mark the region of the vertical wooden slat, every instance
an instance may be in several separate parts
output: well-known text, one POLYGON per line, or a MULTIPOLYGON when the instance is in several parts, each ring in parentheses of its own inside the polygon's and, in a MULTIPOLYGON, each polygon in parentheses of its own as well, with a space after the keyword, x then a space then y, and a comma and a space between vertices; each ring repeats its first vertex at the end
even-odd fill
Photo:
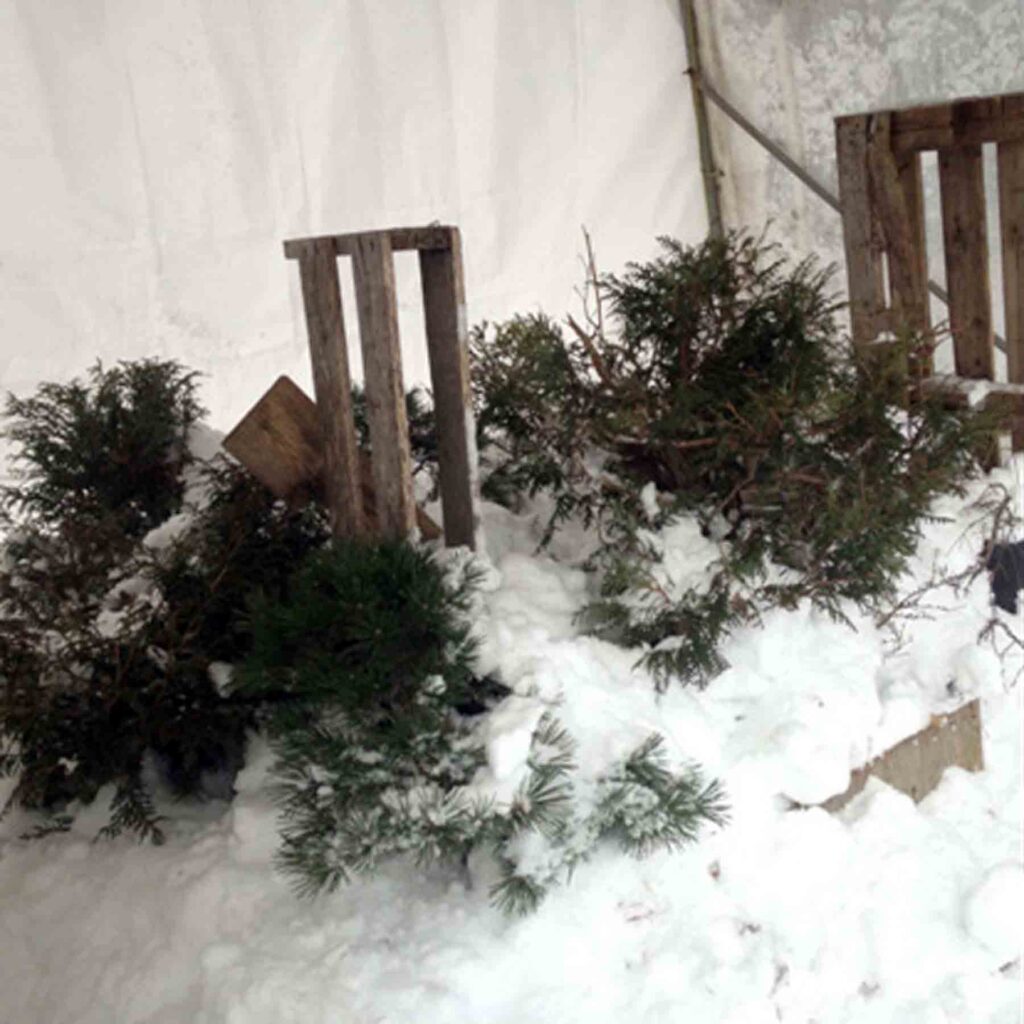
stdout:
POLYGON ((870 200, 868 165, 868 137, 869 119, 866 114, 842 118, 837 121, 837 159, 841 212, 843 223, 853 341, 858 346, 873 342, 886 319, 886 304, 883 278, 882 243, 870 200))
POLYGON ((1024 383, 1024 277, 1024 141, 1002 142, 998 147, 998 172, 1004 302, 1008 381, 1012 383, 1024 383))
MULTIPOLYGON (((881 113, 871 119, 868 148, 870 199, 885 240, 892 305, 890 328, 895 331, 910 331, 920 335, 928 335, 930 325, 927 285, 927 269, 920 154, 904 154, 898 163, 891 146, 891 114, 881 113)), ((912 372, 917 376, 928 373, 932 364, 928 355, 914 353, 909 361, 912 372)))
POLYGON ((964 377, 992 379, 994 374, 994 342, 992 322, 982 150, 980 145, 968 145, 939 151, 939 174, 947 281, 950 303, 950 324, 954 341, 955 366, 957 374, 964 377))
POLYGON ((910 286, 906 294, 894 285, 894 299, 910 327, 929 342, 927 350, 917 354, 913 361, 913 370, 918 375, 930 375, 933 371, 931 320, 928 284, 927 245, 925 222, 924 192, 921 153, 911 153, 897 161, 897 171, 906 211, 908 232, 911 249, 910 286))
POLYGON ((361 496, 357 448, 351 404, 351 387, 339 281, 333 244, 327 240, 313 245, 299 258, 300 273, 311 356, 317 408, 323 436, 325 498, 334 536, 351 538, 363 534, 365 527, 361 496))
POLYGON ((475 471, 476 455, 470 384, 461 240, 458 228, 452 228, 449 250, 421 250, 420 264, 429 360, 438 436, 440 480, 445 538, 447 546, 466 545, 475 549, 478 516, 475 471))
POLYGON ((411 480, 411 461, 401 365, 393 257, 389 236, 384 232, 374 232, 356 237, 353 248, 353 266, 364 366, 366 399, 378 517, 382 536, 403 539, 414 530, 416 522, 411 480))

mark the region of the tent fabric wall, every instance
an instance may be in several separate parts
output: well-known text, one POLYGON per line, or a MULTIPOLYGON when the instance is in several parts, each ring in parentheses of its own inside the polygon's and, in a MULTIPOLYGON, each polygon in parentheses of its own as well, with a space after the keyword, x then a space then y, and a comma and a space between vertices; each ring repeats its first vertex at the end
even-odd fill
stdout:
MULTIPOLYGON (((697 0, 707 77, 755 124, 831 190, 837 191, 833 118, 837 115, 1024 90, 1024 4, 1016 0, 747 0, 697 0)), ((840 217, 721 113, 712 108, 713 139, 719 164, 726 222, 758 231, 770 224, 769 232, 798 258, 813 254, 826 263, 844 264, 840 217)), ((924 159, 929 267, 932 277, 944 283, 936 165, 933 155, 924 159)), ((985 153, 994 296, 1002 294, 996 235, 994 153, 985 153)), ((933 303, 933 324, 946 320, 945 306, 933 303)), ((996 328, 1001 329, 1001 303, 995 302, 996 328)), ((836 287, 846 285, 841 274, 836 287)))
MULTIPOLYGON (((581 224, 591 231, 603 269, 651 253, 659 233, 696 241, 706 229, 678 4, 666 0, 244 0, 0 0, 0 388, 17 392, 80 372, 93 361, 156 355, 176 358, 207 374, 203 392, 214 425, 227 428, 281 371, 310 382, 296 266, 284 260, 280 242, 287 237, 440 221, 463 229, 470 321, 541 308, 559 316, 574 307, 574 287, 580 280, 581 224)), ((415 262, 400 256, 398 271, 408 382, 426 379, 415 262)), ((350 271, 342 269, 351 347, 356 350, 350 271)))

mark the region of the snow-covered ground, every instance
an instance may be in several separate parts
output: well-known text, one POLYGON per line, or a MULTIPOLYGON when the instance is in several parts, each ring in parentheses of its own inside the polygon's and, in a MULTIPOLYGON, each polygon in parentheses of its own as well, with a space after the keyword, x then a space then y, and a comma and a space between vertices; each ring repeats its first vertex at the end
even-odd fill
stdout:
MULTIPOLYGON (((675 687, 659 697, 632 653, 577 634, 572 617, 586 597, 586 577, 570 565, 579 537, 557 537, 553 557, 536 555, 536 523, 488 505, 485 528, 490 566, 480 605, 481 667, 499 673, 519 702, 559 701, 559 717, 580 743, 579 759, 607 758, 607 744, 629 747, 655 729, 665 735, 675 756, 696 760, 725 783, 732 820, 684 852, 636 861, 609 849, 601 851, 529 918, 505 918, 488 904, 489 864, 471 862, 472 889, 457 873, 422 872, 404 861, 315 903, 299 902, 270 864, 276 842, 275 813, 266 787, 267 751, 255 740, 233 804, 173 805, 167 844, 141 848, 128 839, 92 843, 106 808, 84 809, 71 833, 28 843, 15 838, 26 822, 14 814, 0 828, 0 1020, 6 1024, 483 1024, 761 1024, 941 1024, 1020 1024, 1024 892, 1021 843, 1021 665, 976 640, 991 612, 985 577, 928 621, 910 622, 899 651, 866 619, 854 631, 806 609, 768 614, 762 626, 740 629, 723 649, 730 667, 703 692, 675 687), (796 807, 844 790, 850 769, 928 723, 928 717, 976 696, 982 700, 986 768, 976 775, 954 768, 921 804, 875 781, 838 815, 796 807)), ((980 541, 964 502, 949 499, 937 510, 952 518, 927 527, 914 574, 924 578, 937 559, 956 569, 976 557, 980 541)), ((684 530, 668 560, 677 572, 699 569, 704 552, 684 530)), ((515 747, 516 714, 492 749, 515 747)), ((1020 486, 1003 470, 1003 485, 1020 486)))

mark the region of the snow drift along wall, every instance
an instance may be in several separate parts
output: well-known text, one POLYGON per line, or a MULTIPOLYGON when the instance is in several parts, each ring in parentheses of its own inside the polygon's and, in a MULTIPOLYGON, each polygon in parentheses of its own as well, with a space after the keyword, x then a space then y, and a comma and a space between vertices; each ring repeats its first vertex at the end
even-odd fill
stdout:
MULTIPOLYGON (((176 358, 209 374, 203 391, 215 425, 228 428, 279 372, 310 386, 297 269, 283 258, 281 243, 286 237, 439 221, 463 228, 470 321, 541 307, 559 315, 574 307, 573 287, 580 279, 581 224, 590 228, 604 269, 650 253, 658 233, 696 240, 706 229, 681 27, 676 0, 333 0, 5 0, 0 12, 0 388, 24 393, 41 380, 78 373, 94 360, 157 355, 176 358)), ((415 256, 398 262, 408 381, 426 380, 415 256)), ((343 269, 350 339, 359 371, 349 271, 343 269)))

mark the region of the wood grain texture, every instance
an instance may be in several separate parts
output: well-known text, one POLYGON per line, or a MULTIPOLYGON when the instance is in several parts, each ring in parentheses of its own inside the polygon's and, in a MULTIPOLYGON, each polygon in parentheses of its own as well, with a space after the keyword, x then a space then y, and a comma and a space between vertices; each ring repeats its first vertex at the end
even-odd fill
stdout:
POLYGON ((388 233, 380 232, 357 236, 352 256, 364 367, 366 400, 378 516, 382 537, 406 538, 415 527, 415 510, 411 482, 411 460, 402 374, 393 257, 388 233))
MULTIPOLYGON (((297 503, 312 499, 324 501, 323 463, 321 427, 315 402, 287 376, 281 376, 250 410, 223 442, 224 448, 277 497, 297 503)), ((361 449, 358 453, 360 487, 367 535, 374 536, 379 533, 370 453, 361 449)), ((422 537, 430 542, 441 537, 441 528, 417 505, 415 517, 422 537)))
MULTIPOLYGON (((922 106, 892 111, 892 125, 893 147, 896 154, 926 150, 934 150, 965 145, 977 145, 987 142, 1003 142, 1024 140, 1024 92, 997 96, 960 99, 949 103, 922 106)), ((860 113, 838 119, 839 123, 865 116, 860 113)))
POLYGON ((956 372, 963 377, 991 379, 994 375, 994 350, 984 184, 981 145, 971 145, 939 151, 939 173, 947 286, 949 294, 950 325, 953 336, 956 372))
POLYGON ((998 170, 998 181, 1007 362, 1007 380, 1012 383, 1024 383, 1024 141, 999 143, 997 152, 998 170))
POLYGON ((852 335, 855 346, 869 345, 887 323, 882 257, 884 242, 871 201, 868 160, 869 119, 866 115, 841 118, 836 124, 837 142, 837 162, 847 270, 852 335))
POLYGON ((287 376, 280 376, 224 439, 223 447, 276 496, 284 499, 309 486, 323 472, 322 430, 315 403, 287 376))
POLYGON ((359 487, 357 448, 351 400, 351 387, 339 281, 335 254, 331 245, 324 243, 310 247, 299 261, 318 415, 321 425, 325 496, 333 534, 338 537, 355 537, 364 535, 366 528, 359 487))
POLYGON ((298 259, 317 246, 330 245, 336 256, 354 255, 358 240, 371 236, 386 236, 392 251, 444 249, 448 246, 453 228, 449 226, 431 225, 423 227, 392 228, 375 231, 318 236, 288 240, 283 243, 286 258, 298 259))
MULTIPOLYGON (((868 147, 868 158, 871 202, 885 240, 891 299, 890 328, 896 333, 908 331, 927 337, 930 327, 921 163, 919 154, 907 154, 898 162, 891 148, 891 115, 883 113, 871 118, 868 147)), ((911 360, 910 370, 917 376, 926 375, 931 369, 930 355, 920 354, 911 360)))
POLYGON ((863 789, 870 777, 878 778, 919 802, 938 785, 945 770, 955 766, 974 773, 983 770, 984 762, 979 701, 975 699, 952 713, 934 716, 928 727, 909 737, 853 773, 848 789, 819 805, 833 813, 844 806, 863 789))
POLYGON ((445 541, 448 546, 465 545, 475 549, 479 517, 476 478, 476 453, 471 394, 461 241, 458 229, 452 228, 449 246, 443 250, 422 250, 419 255, 429 360, 438 438, 440 483, 445 541))

